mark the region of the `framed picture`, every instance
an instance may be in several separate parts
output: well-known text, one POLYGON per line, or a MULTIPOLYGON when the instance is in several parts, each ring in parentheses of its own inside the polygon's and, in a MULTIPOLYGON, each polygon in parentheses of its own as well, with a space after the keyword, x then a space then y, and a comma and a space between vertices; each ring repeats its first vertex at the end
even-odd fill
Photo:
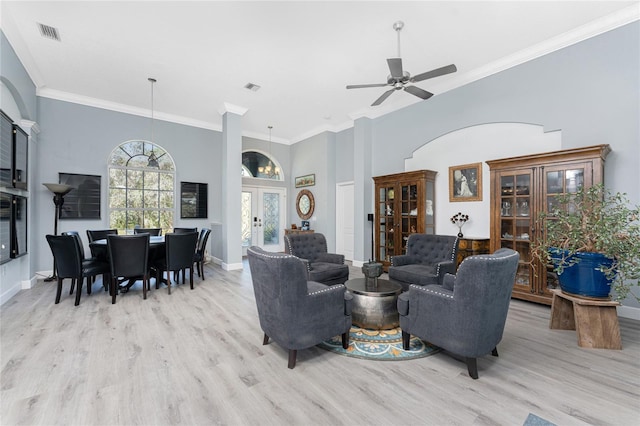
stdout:
POLYGON ((474 201, 482 201, 482 163, 469 164, 449 167, 449 202, 474 201))
POLYGON ((315 184, 315 174, 311 174, 307 175, 298 177, 295 178, 295 186, 296 188, 309 186, 314 186, 315 184))
POLYGON ((63 173, 59 173, 59 183, 72 186, 74 189, 64 196, 64 202, 60 210, 60 214, 59 219, 101 219, 101 176, 95 175, 90 175, 63 173))
POLYGON ((208 184, 204 183, 181 182, 181 218, 208 218, 208 184))

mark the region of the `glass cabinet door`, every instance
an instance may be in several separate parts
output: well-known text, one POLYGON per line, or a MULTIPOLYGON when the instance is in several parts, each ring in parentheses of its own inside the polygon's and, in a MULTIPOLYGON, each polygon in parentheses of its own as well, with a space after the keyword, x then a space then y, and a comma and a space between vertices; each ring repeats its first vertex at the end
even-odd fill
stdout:
POLYGON ((532 236, 532 190, 533 176, 532 171, 514 174, 500 174, 500 181, 500 247, 507 247, 515 250, 521 255, 514 285, 522 290, 534 292, 534 278, 530 255, 530 243, 532 236))
MULTIPOLYGON (((579 163, 562 166, 550 167, 546 169, 543 175, 543 193, 544 200, 543 211, 550 215, 558 208, 558 196, 577 192, 581 188, 587 183, 591 183, 591 169, 588 165, 579 163)), ((540 287, 541 293, 551 295, 550 290, 555 288, 559 288, 558 277, 553 271, 551 266, 547 264, 546 273, 541 275, 543 275, 540 287)), ((552 215, 546 220, 553 220, 552 215)), ((543 239, 545 234, 543 232, 543 239)))
POLYGON ((379 234, 377 239, 379 246, 379 259, 389 261, 394 249, 394 230, 395 226, 394 215, 395 188, 393 186, 379 187, 379 203, 378 207, 379 221, 379 234))
POLYGON ((406 254, 406 245, 410 234, 418 232, 418 188, 417 184, 405 184, 400 186, 401 199, 399 200, 401 209, 400 224, 400 240, 401 248, 400 253, 394 253, 397 254, 406 254))

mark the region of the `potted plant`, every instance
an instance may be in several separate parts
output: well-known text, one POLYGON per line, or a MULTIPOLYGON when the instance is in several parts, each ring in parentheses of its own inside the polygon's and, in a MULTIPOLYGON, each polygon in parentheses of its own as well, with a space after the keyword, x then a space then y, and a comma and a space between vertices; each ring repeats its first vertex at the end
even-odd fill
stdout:
POLYGON ((600 184, 587 188, 582 188, 575 193, 559 195, 553 199, 552 210, 541 214, 538 219, 538 225, 546 228, 545 237, 533 244, 533 255, 547 265, 551 265, 558 276, 562 290, 569 293, 590 297, 608 297, 613 288, 617 300, 622 300, 631 295, 640 301, 640 297, 632 291, 634 287, 639 285, 640 273, 640 206, 631 206, 624 193, 613 193, 600 184), (588 282, 593 278, 595 282, 588 282))

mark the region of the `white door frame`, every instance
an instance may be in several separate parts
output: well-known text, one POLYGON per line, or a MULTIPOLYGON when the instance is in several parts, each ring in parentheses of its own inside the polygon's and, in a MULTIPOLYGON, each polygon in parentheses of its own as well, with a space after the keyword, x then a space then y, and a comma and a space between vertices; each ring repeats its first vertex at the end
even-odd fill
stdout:
POLYGON ((354 181, 344 182, 336 184, 336 252, 346 255, 344 259, 354 261, 354 210, 354 181))
MULTIPOLYGON (((252 193, 252 198, 251 215, 252 221, 252 245, 259 246, 265 251, 278 252, 284 252, 284 231, 287 221, 287 192, 286 188, 280 187, 263 187, 243 186, 242 191, 252 193), (264 229, 262 225, 263 209, 262 197, 264 193, 277 193, 281 195, 280 208, 280 215, 277 235, 278 239, 276 244, 263 244, 264 238, 264 229)), ((249 247, 242 246, 242 255, 246 257, 246 249, 249 247)))

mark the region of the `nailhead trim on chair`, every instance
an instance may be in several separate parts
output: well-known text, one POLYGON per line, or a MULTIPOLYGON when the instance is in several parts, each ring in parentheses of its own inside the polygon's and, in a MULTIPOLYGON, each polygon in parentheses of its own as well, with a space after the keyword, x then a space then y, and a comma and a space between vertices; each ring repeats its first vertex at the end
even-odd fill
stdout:
POLYGON ((270 255, 262 253, 257 252, 249 248, 248 251, 250 251, 255 254, 259 256, 261 256, 265 258, 297 258, 296 256, 290 255, 289 254, 283 255, 270 255))
POLYGON ((448 294, 428 288, 422 286, 418 286, 411 283, 410 287, 427 292, 435 294, 452 299, 453 299, 453 295, 448 294))
POLYGON ((325 292, 334 291, 338 291, 336 290, 341 289, 344 291, 345 287, 346 288, 343 284, 341 284, 337 285, 329 286, 328 288, 316 291, 308 294, 310 296, 323 293, 325 292))
POLYGON ((517 251, 516 253, 508 255, 508 256, 497 257, 496 258, 494 254, 487 254, 470 256, 464 259, 463 260, 458 268, 468 259, 472 258, 480 258, 486 260, 495 261, 503 259, 507 259, 514 256, 518 254, 517 251))

